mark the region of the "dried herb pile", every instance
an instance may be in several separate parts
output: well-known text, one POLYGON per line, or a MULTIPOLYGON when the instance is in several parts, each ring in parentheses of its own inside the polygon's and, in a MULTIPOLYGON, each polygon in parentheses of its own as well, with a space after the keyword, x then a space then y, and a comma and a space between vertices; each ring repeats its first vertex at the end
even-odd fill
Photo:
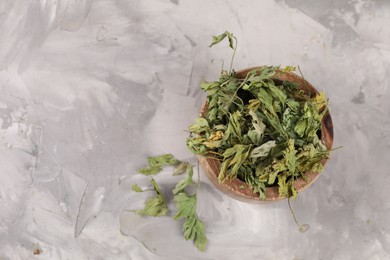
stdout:
MULTIPOLYGON (((324 168, 320 161, 329 156, 329 151, 320 140, 321 120, 327 112, 327 101, 323 92, 312 97, 300 90, 297 84, 287 81, 277 80, 277 73, 283 73, 293 70, 293 67, 280 68, 272 66, 251 70, 244 79, 239 79, 234 71, 222 71, 218 81, 201 83, 201 89, 207 93, 207 111, 204 116, 196 119, 196 123, 189 127, 191 134, 187 141, 187 145, 193 153, 217 159, 221 161, 221 166, 218 178, 221 183, 227 179, 238 178, 247 183, 257 193, 261 199, 265 199, 265 188, 271 186, 279 186, 279 196, 296 197, 297 193, 293 185, 294 180, 301 177, 305 179, 305 173, 310 171, 319 172, 324 168)), ((226 31, 223 35, 213 37, 213 42, 211 46, 220 42, 225 38, 229 38, 229 46, 235 51, 237 44, 233 44, 234 35, 226 31)))

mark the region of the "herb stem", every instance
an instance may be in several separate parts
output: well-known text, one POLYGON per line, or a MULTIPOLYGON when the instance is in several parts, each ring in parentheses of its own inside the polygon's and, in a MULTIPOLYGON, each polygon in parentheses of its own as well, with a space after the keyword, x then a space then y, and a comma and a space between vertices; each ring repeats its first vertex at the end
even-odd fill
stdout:
POLYGON ((233 38, 234 38, 236 43, 235 46, 232 56, 230 64, 229 72, 230 76, 232 72, 232 68, 235 55, 238 43, 238 41, 236 37, 234 35, 233 38))
POLYGON ((309 226, 306 224, 301 225, 298 221, 295 214, 290 202, 290 199, 291 197, 288 198, 288 203, 290 211, 292 214, 294 221, 298 227, 299 229, 299 231, 304 232, 308 229, 309 226))
POLYGON ((223 156, 219 153, 214 151, 210 151, 208 152, 216 155, 223 156))
POLYGON ((301 226, 298 221, 295 214, 290 202, 290 196, 288 199, 288 205, 291 212, 293 216, 293 218, 297 226, 299 227, 301 226))
POLYGON ((197 193, 199 191, 200 185, 200 178, 199 163, 199 158, 197 161, 197 175, 198 179, 197 184, 197 193))
POLYGON ((299 65, 298 64, 298 69, 301 76, 303 80, 303 82, 305 86, 306 90, 309 90, 309 88, 307 84, 307 82, 304 77, 299 65))

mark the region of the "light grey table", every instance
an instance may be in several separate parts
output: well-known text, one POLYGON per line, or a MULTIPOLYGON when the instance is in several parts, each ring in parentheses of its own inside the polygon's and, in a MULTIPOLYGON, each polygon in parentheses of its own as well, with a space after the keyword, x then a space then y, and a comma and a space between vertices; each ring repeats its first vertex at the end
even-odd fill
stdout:
MULTIPOLYGON (((0 5, 0 259, 296 259, 390 259, 390 204, 389 195, 390 127, 390 32, 390 3, 385 1, 353 0, 349 1, 271 0, 257 1, 111 0, 1 0, 0 5), (234 67, 239 69, 257 65, 299 65, 306 79, 329 96, 335 131, 335 145, 344 147, 334 152, 323 174, 314 185, 292 202, 300 221, 310 225, 308 232, 300 233, 294 223, 286 202, 263 205, 250 205, 233 200, 216 191, 201 171, 198 211, 205 224, 209 243, 205 253, 198 252, 191 243, 183 240, 180 224, 169 217, 142 218, 126 210, 140 208, 150 193, 135 194, 130 188, 134 182, 147 187, 150 179, 136 173, 136 169, 144 165, 146 156, 170 152, 180 159, 194 160, 185 145, 187 127, 197 115, 204 97, 199 88, 200 80, 216 80, 222 65, 228 68, 231 52, 225 43, 208 49, 212 35, 232 31, 240 39, 234 67)), ((180 177, 172 177, 170 171, 165 171, 156 177, 168 198, 170 189, 180 177)), ((171 202, 170 207, 174 215, 175 207, 171 202)))

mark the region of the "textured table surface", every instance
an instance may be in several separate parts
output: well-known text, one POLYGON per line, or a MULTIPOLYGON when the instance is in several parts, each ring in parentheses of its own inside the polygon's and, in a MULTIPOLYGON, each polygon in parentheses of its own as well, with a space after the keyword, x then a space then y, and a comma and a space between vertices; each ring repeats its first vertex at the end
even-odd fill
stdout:
MULTIPOLYGON (((390 3, 386 1, 359 0, 321 1, 299 0, 230 1, 136 0, 1 0, 0 8, 0 259, 302 259, 390 259, 390 202, 388 198, 390 149, 390 53, 390 3), (205 253, 198 252, 192 243, 183 240, 180 224, 170 217, 142 218, 126 210, 139 209, 150 193, 136 194, 130 188, 134 182, 147 187, 150 179, 135 172, 145 164, 146 156, 170 152, 182 160, 195 160, 185 145, 187 130, 205 98, 198 87, 202 79, 216 80, 223 63, 228 66, 231 53, 225 43, 208 49, 212 36, 227 30, 232 32, 240 39, 234 67, 239 69, 257 65, 299 65, 306 79, 329 96, 335 131, 335 147, 344 146, 332 154, 331 159, 317 182, 292 202, 300 221, 311 226, 305 234, 298 231, 285 201, 266 205, 251 205, 236 201, 215 190, 201 170, 198 211, 204 221, 209 242, 205 253)), ((168 199, 171 188, 181 177, 173 177, 168 169, 156 177, 168 199)), ((171 202, 169 207, 174 215, 175 207, 171 202)))

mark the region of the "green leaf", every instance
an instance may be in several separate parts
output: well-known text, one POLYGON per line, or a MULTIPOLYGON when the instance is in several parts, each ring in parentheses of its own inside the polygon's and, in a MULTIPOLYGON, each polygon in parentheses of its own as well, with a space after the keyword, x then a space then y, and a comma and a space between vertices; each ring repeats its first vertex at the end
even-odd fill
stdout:
POLYGON ((150 216, 155 216, 155 217, 159 216, 163 216, 167 215, 168 209, 165 199, 162 194, 160 189, 158 185, 154 179, 151 180, 151 181, 157 194, 155 197, 152 197, 148 199, 145 203, 145 205, 144 209, 134 211, 138 214, 145 216, 145 215, 150 216))
POLYGON ((265 80, 268 80, 272 78, 275 74, 278 67, 274 67, 273 66, 269 67, 264 67, 255 69, 250 71, 248 74, 247 80, 252 83, 264 83, 265 80))
POLYGON ((208 95, 213 95, 217 93, 220 87, 220 83, 218 82, 207 82, 203 81, 200 86, 203 91, 207 92, 208 95))
POLYGON ((286 181, 287 181, 287 175, 285 174, 281 175, 278 175, 278 179, 279 193, 280 196, 290 197, 289 191, 289 187, 286 181))
POLYGON ((173 219, 177 219, 186 218, 195 214, 196 212, 196 195, 192 195, 190 196, 188 195, 184 192, 179 192, 174 196, 174 200, 176 203, 177 209, 177 213, 173 219))
POLYGON ((249 153, 251 145, 236 145, 231 148, 227 149, 223 155, 225 159, 229 157, 231 157, 230 158, 224 161, 221 166, 220 172, 218 176, 219 181, 222 182, 227 178, 231 179, 236 177, 241 166, 245 161, 249 155, 249 153))
POLYGON ((174 168, 173 176, 174 174, 174 176, 179 175, 187 171, 188 167, 190 167, 190 164, 187 162, 183 162, 179 164, 174 168))
POLYGON ((234 158, 230 158, 223 160, 223 161, 221 165, 220 171, 218 175, 218 178, 219 182, 223 182, 224 179, 225 181, 227 174, 228 168, 230 164, 233 159, 234 158))
POLYGON ((269 85, 269 88, 273 96, 278 100, 284 105, 287 99, 287 97, 286 93, 282 91, 282 90, 277 87, 273 85, 269 85))
POLYGON ((287 66, 281 69, 283 72, 291 72, 296 70, 296 67, 292 66, 287 66))
POLYGON ((234 49, 233 42, 233 34, 227 31, 226 31, 220 35, 212 37, 212 42, 209 47, 213 47, 212 46, 219 43, 227 37, 228 37, 229 43, 229 47, 233 49, 234 49))
POLYGON ((288 147, 284 152, 284 157, 286 161, 286 164, 291 175, 295 175, 296 169, 297 155, 296 157, 297 150, 295 150, 294 145, 294 139, 289 139, 288 142, 288 147))
POLYGON ((242 151, 248 146, 244 145, 239 144, 235 145, 234 146, 227 149, 226 150, 223 154, 223 156, 225 159, 233 156, 238 153, 242 153, 242 151))
POLYGON ((266 188, 264 183, 259 180, 260 179, 255 177, 251 174, 246 174, 244 177, 245 182, 247 183, 252 190, 258 193, 259 193, 259 198, 261 199, 265 199, 266 197, 265 192, 266 188))
POLYGON ((298 136, 303 137, 306 131, 307 126, 307 122, 306 119, 303 119, 301 120, 295 125, 294 130, 298 135, 298 136))
POLYGON ((204 226, 203 222, 196 217, 191 217, 193 218, 187 218, 183 225, 183 230, 184 236, 186 240, 193 240, 195 245, 198 249, 200 251, 204 252, 206 247, 207 241, 207 239, 205 235, 204 226))
POLYGON ((264 115, 266 116, 268 124, 273 128, 275 129, 276 133, 275 137, 272 139, 277 139, 276 137, 278 136, 284 139, 287 139, 288 137, 286 130, 284 130, 282 126, 278 117, 271 114, 267 111, 264 111, 264 115))
POLYGON ((284 157, 282 160, 278 160, 274 159, 274 160, 271 166, 272 166, 272 170, 277 173, 282 172, 288 169, 286 162, 286 160, 284 157))
POLYGON ((189 137, 191 138, 187 138, 187 146, 193 153, 198 154, 203 154, 201 155, 207 154, 208 150, 207 149, 203 143, 205 142, 205 139, 201 137, 189 137))
POLYGON ((149 166, 139 169, 139 173, 146 175, 154 175, 158 173, 162 170, 162 167, 158 166, 149 166))
POLYGON ((318 111, 322 110, 323 108, 327 106, 327 102, 328 102, 326 98, 325 93, 322 91, 316 95, 313 100, 315 104, 318 111))
POLYGON ((293 111, 297 111, 300 107, 300 103, 296 101, 291 99, 287 99, 286 102, 287 106, 293 111))
POLYGON ((242 114, 238 111, 237 111, 230 115, 229 119, 229 123, 228 128, 230 127, 231 132, 239 139, 242 139, 241 125, 242 119, 242 114))
POLYGON ((274 183, 279 172, 275 171, 274 171, 270 173, 268 179, 268 184, 274 184, 274 183))
POLYGON ((176 165, 180 163, 180 161, 174 158, 172 154, 166 154, 162 155, 153 157, 148 157, 147 160, 149 165, 143 168, 139 169, 139 173, 146 175, 154 175, 160 172, 161 171, 163 166, 174 165, 176 165))
POLYGON ((295 199, 297 197, 298 193, 298 192, 292 184, 291 187, 291 198, 295 199))
POLYGON ((266 126, 263 122, 261 118, 259 118, 257 114, 251 109, 249 110, 249 114, 252 118, 252 124, 255 129, 253 130, 248 131, 248 135, 252 142, 257 145, 260 143, 265 130, 266 126))
POLYGON ((274 141, 268 141, 260 146, 253 149, 250 153, 250 158, 268 157, 266 156, 268 156, 272 148, 276 146, 276 142, 274 141))
POLYGON ((205 141, 203 144, 208 148, 214 149, 215 148, 219 148, 222 144, 222 140, 218 140, 216 141, 205 141))
POLYGON ((194 239, 196 234, 195 233, 194 227, 196 223, 196 217, 190 217, 186 218, 184 223, 183 224, 183 234, 185 239, 188 240, 192 240, 194 239))
POLYGON ((273 107, 273 100, 272 96, 264 89, 262 88, 258 90, 257 96, 259 100, 260 100, 265 109, 267 109, 272 115, 276 116, 276 114, 273 107))
POLYGON ((196 124, 191 125, 189 129, 192 133, 199 134, 200 134, 209 130, 210 129, 208 121, 204 118, 201 117, 196 119, 195 118, 196 124))
MULTIPOLYGON (((209 136, 205 142, 203 143, 206 147, 211 148, 216 148, 220 147, 222 143, 222 139, 224 135, 224 132, 219 130, 218 130, 214 132, 211 132, 209 136)), ((215 127, 214 128, 215 130, 215 127)))
POLYGON ((306 173, 307 171, 311 171, 320 173, 323 169, 322 161, 323 159, 328 157, 329 155, 329 151, 327 150, 322 150, 321 146, 316 146, 319 148, 317 148, 312 144, 307 144, 309 145, 304 145, 302 150, 301 148, 297 155, 297 167, 298 171, 302 173, 306 173))
POLYGON ((261 135, 259 135, 259 132, 255 130, 249 130, 247 134, 252 143, 256 145, 260 144, 261 140, 261 135))
POLYGON ((133 191, 138 192, 143 192, 142 188, 137 185, 138 184, 133 184, 131 188, 133 191))
POLYGON ((179 181, 176 185, 172 192, 174 195, 178 194, 178 193, 183 191, 185 188, 193 183, 192 181, 193 173, 193 166, 188 164, 187 171, 188 174, 186 178, 179 181))
POLYGON ((321 152, 326 152, 328 150, 326 146, 324 144, 319 138, 316 134, 313 138, 312 143, 313 141, 313 146, 315 146, 318 151, 321 152))
POLYGON ((173 165, 177 165, 181 162, 180 161, 174 158, 172 154, 166 154, 162 155, 153 157, 148 157, 148 159, 147 159, 150 166, 155 167, 159 167, 173 165))
POLYGON ((174 218, 177 219, 185 218, 185 221, 183 225, 183 233, 186 240, 193 240, 195 245, 200 251, 204 251, 207 243, 207 239, 205 234, 204 225, 202 221, 198 217, 196 213, 196 209, 197 199, 195 194, 190 196, 183 192, 179 192, 179 193, 175 195, 174 200, 176 204, 178 212, 174 218))

